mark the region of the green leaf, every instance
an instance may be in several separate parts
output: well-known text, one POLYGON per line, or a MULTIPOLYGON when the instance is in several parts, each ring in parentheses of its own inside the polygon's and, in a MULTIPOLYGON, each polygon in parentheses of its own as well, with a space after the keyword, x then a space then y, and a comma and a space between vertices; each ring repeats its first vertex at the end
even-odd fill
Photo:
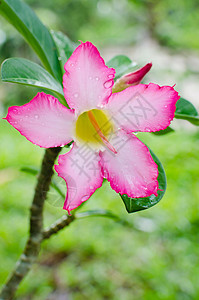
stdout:
POLYGON ((39 173, 39 168, 33 167, 23 167, 19 170, 22 172, 35 176, 39 173))
POLYGON ((176 106, 176 113, 181 114, 183 114, 193 116, 198 116, 198 113, 196 109, 192 103, 187 100, 183 98, 181 98, 177 101, 176 106))
POLYGON ((62 80, 62 76, 56 48, 54 41, 50 33, 33 11, 28 5, 23 2, 19 0, 0 0, 0 12, 22 35, 30 45, 37 54, 41 60, 48 72, 61 82, 62 80))
POLYGON ((191 103, 187 100, 183 98, 181 98, 177 101, 176 105, 175 118, 180 119, 186 120, 190 122, 195 125, 199 126, 199 116, 197 111, 193 104, 191 103))
POLYGON ((116 71, 115 80, 123 75, 128 73, 132 71, 137 64, 136 63, 131 61, 131 59, 126 56, 122 55, 119 55, 114 57, 105 64, 109 67, 110 67, 114 68, 116 71))
POLYGON ((154 132, 152 132, 153 134, 158 135, 163 135, 176 131, 170 127, 167 127, 166 129, 154 132))
POLYGON ((57 58, 59 59, 62 70, 62 73, 64 73, 64 65, 69 58, 72 54, 76 47, 76 46, 66 35, 61 32, 51 31, 51 33, 56 45, 59 57, 57 58))
POLYGON ((130 198, 126 195, 120 195, 125 205, 126 209, 128 212, 129 213, 137 212, 138 211, 147 209, 157 204, 162 198, 163 197, 166 190, 166 177, 164 169, 161 163, 155 154, 149 149, 154 161, 158 165, 158 169, 159 173, 158 178, 159 185, 158 196, 152 195, 148 197, 142 198, 130 198))
POLYGON ((2 65, 1 71, 2 81, 6 82, 10 82, 39 87, 41 87, 59 94, 59 96, 63 97, 63 91, 62 87, 58 81, 49 73, 43 68, 39 65, 28 60, 23 58, 12 58, 5 60, 2 65))

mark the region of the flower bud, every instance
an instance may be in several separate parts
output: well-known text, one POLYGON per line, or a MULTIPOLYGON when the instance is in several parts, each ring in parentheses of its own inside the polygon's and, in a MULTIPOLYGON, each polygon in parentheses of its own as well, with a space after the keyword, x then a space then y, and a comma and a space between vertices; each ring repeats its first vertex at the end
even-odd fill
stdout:
POLYGON ((133 86, 139 84, 145 75, 148 73, 152 66, 152 63, 148 63, 143 67, 134 72, 127 74, 123 76, 116 80, 116 81, 113 87, 112 91, 113 93, 122 91, 123 90, 130 86, 133 86))

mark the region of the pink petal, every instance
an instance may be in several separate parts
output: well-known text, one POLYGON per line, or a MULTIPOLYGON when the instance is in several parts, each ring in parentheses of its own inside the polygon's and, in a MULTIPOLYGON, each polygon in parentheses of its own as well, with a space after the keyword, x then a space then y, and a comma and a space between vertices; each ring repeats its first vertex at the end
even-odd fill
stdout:
POLYGON ((113 119, 117 125, 116 126, 124 129, 128 132, 142 131, 145 132, 157 131, 162 130, 169 126, 170 122, 174 117, 175 109, 176 109, 175 105, 178 99, 180 98, 177 92, 172 87, 166 86, 160 87, 159 85, 150 83, 149 85, 140 84, 135 86, 130 87, 121 92, 113 94, 110 98, 106 108, 113 119))
POLYGON ((125 75, 118 79, 117 80, 114 85, 112 90, 113 92, 113 93, 121 91, 127 88, 127 87, 136 85, 140 83, 144 77, 150 70, 152 66, 152 63, 148 63, 143 67, 136 71, 125 75))
POLYGON ((45 148, 61 146, 67 144, 72 140, 73 134, 73 130, 74 112, 68 109, 60 103, 57 99, 50 95, 46 95, 45 93, 38 93, 30 102, 22 106, 13 106, 9 108, 7 116, 5 119, 16 129, 24 136, 30 141, 35 144, 45 148))
POLYGON ((83 202, 90 198, 90 197, 95 191, 98 188, 102 185, 103 179, 101 173, 101 169, 99 163, 99 155, 91 148, 85 143, 78 147, 73 144, 73 148, 68 153, 59 156, 58 163, 60 164, 55 165, 55 169, 59 176, 63 178, 66 182, 67 188, 67 193, 65 202, 63 208, 69 212, 79 206, 83 202))
POLYGON ((66 72, 63 77, 64 94, 67 102, 71 108, 73 108, 79 112, 87 111, 96 108, 101 104, 108 101, 107 100, 111 94, 115 72, 114 68, 108 68, 105 64, 99 52, 95 46, 89 42, 80 44, 66 63, 64 67, 66 72))
POLYGON ((136 198, 143 197, 147 197, 153 194, 157 195, 158 185, 157 177, 158 175, 158 169, 156 164, 153 160, 147 147, 137 138, 132 134, 127 134, 123 131, 120 131, 114 135, 111 141, 112 145, 117 149, 117 155, 108 150, 100 153, 101 159, 100 163, 102 167, 102 172, 105 178, 109 181, 111 186, 117 193, 126 194, 130 197, 134 197, 136 198))

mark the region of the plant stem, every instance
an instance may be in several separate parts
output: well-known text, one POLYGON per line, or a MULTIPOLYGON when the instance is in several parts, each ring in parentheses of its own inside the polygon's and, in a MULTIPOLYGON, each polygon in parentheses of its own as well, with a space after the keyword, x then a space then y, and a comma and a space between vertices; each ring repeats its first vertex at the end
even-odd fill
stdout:
POLYGON ((0 294, 0 300, 9 300, 13 299, 15 293, 19 285, 22 280, 26 275, 30 269, 32 265, 36 260, 40 250, 40 246, 43 239, 43 208, 44 204, 50 184, 53 173, 53 167, 55 160, 61 149, 62 148, 56 147, 58 148, 50 148, 46 150, 42 163, 41 170, 39 174, 34 196, 30 210, 30 224, 29 237, 26 244, 25 248, 14 269, 3 288, 0 294))
POLYGON ((69 226, 71 222, 75 220, 75 216, 73 215, 69 216, 65 215, 63 217, 59 219, 53 224, 45 230, 43 232, 43 240, 46 239, 50 238, 53 234, 55 234, 66 227, 67 226, 69 226))

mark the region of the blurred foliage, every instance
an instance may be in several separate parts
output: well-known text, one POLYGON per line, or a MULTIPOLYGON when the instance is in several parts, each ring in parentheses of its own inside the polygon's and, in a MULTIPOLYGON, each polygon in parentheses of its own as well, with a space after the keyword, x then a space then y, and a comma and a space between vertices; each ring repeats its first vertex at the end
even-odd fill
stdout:
MULTIPOLYGON (((30 5, 41 19, 50 29, 62 31, 74 41, 81 39, 84 41, 89 40, 100 45, 124 44, 128 45, 146 38, 148 33, 165 45, 172 47, 178 47, 182 49, 191 48, 199 49, 199 41, 196 37, 199 33, 199 2, 196 0, 187 1, 183 0, 174 1, 170 0, 166 1, 144 0, 119 0, 57 0, 57 2, 45 0, 41 1, 35 0, 24 1, 30 5)), ((24 46, 20 38, 15 39, 15 34, 2 18, 0 21, 1 28, 0 33, 1 56, 9 57, 12 56, 13 52, 27 55, 27 46, 24 46)))

